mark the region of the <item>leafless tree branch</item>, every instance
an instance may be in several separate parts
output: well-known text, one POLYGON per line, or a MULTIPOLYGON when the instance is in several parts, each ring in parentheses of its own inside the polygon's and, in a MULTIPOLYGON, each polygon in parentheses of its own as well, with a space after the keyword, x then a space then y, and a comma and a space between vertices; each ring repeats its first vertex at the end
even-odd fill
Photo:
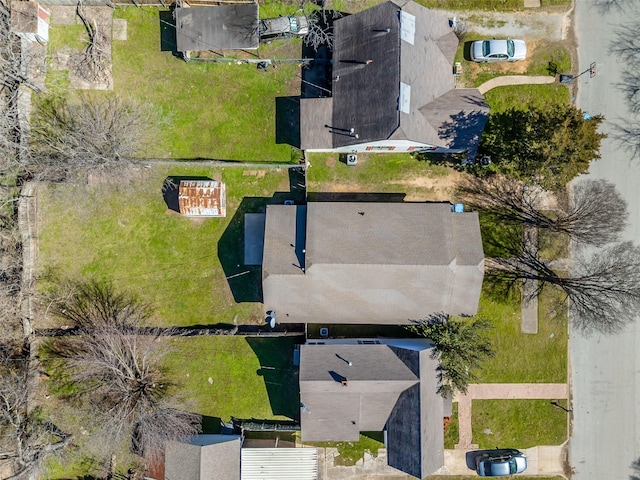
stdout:
POLYGON ((512 178, 500 176, 479 178, 469 178, 459 188, 459 192, 471 206, 505 222, 541 228, 566 235, 579 243, 593 245, 602 245, 618 240, 620 232, 624 229, 628 218, 627 204, 613 184, 604 180, 584 180, 575 183, 570 201, 565 205, 545 206, 542 198, 552 194, 539 187, 528 186, 512 178))

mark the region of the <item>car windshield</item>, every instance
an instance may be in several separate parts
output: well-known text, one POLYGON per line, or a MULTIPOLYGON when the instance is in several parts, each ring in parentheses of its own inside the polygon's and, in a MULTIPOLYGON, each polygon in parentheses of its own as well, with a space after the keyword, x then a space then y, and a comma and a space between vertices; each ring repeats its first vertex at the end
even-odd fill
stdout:
POLYGON ((513 40, 507 40, 507 52, 509 57, 513 57, 515 53, 515 46, 513 40))
POLYGON ((516 461, 514 458, 510 458, 509 461, 509 468, 510 474, 514 474, 517 472, 517 468, 516 461))
POLYGON ((484 57, 488 56, 490 52, 490 45, 489 41, 483 41, 482 44, 482 52, 484 57))

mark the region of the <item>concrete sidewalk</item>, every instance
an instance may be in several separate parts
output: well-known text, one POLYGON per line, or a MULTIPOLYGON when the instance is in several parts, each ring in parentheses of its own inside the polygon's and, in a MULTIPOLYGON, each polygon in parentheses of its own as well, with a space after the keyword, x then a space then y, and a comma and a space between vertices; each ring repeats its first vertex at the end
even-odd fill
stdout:
POLYGON ((521 384, 494 384, 469 384, 467 395, 456 393, 453 400, 458 403, 459 438, 459 442, 454 448, 459 449, 477 449, 477 445, 472 443, 472 424, 471 420, 472 410, 472 400, 495 399, 567 399, 569 391, 566 383, 560 384, 543 383, 521 384))
POLYGON ((516 75, 511 76, 501 76, 490 79, 478 87, 481 94, 483 94, 492 89, 501 86, 535 84, 546 84, 555 83, 557 77, 553 76, 546 76, 540 75, 536 76, 516 75))

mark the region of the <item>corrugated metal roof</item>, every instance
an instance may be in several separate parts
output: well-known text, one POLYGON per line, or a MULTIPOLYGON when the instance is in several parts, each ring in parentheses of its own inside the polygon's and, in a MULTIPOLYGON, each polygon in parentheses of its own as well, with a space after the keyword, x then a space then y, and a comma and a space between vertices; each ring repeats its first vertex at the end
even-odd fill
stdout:
POLYGON ((318 480, 318 452, 316 448, 241 448, 241 480, 318 480))
POLYGON ((179 210, 182 215, 189 216, 212 217, 226 217, 226 201, 225 184, 221 182, 213 180, 181 180, 179 186, 179 210))

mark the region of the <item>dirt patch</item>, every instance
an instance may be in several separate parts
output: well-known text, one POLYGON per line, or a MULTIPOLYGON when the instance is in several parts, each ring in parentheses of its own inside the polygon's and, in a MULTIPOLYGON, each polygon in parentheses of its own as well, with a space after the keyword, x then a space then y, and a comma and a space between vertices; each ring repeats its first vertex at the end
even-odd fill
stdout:
POLYGON ((259 179, 264 177, 266 174, 266 170, 244 170, 243 172, 243 176, 254 176, 259 179))
MULTIPOLYGON (((415 177, 408 177, 404 179, 395 179, 386 183, 386 185, 394 185, 393 190, 403 197, 405 201, 451 201, 455 194, 455 188, 468 174, 461 172, 453 171, 449 174, 444 176, 432 177, 425 176, 415 177)), ((328 194, 335 193, 335 200, 344 199, 344 196, 337 194, 352 193, 370 193, 370 189, 363 185, 357 183, 333 182, 323 187, 323 192, 328 194)), ((381 197, 381 201, 388 201, 389 193, 380 192, 381 197)), ((326 201, 331 200, 332 195, 324 195, 322 200, 326 201)))
POLYGON ((337 161, 337 160, 335 156, 330 156, 332 157, 328 157, 325 162, 325 165, 330 168, 334 167, 337 161))

